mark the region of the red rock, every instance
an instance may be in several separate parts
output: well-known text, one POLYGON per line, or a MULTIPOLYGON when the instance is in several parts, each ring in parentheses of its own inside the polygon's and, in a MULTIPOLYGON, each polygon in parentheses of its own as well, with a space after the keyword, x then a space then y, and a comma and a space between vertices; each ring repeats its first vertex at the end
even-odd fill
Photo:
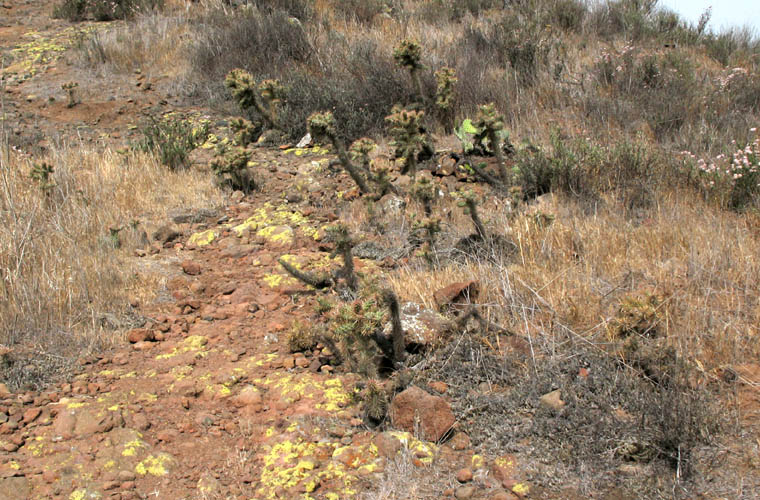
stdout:
POLYGON ((53 428, 54 436, 64 439, 71 439, 74 435, 74 431, 77 421, 76 415, 74 411, 66 409, 66 410, 59 412, 53 423, 53 428))
POLYGON ((143 431, 147 430, 151 427, 151 423, 144 414, 140 413, 132 415, 132 426, 139 431, 143 431))
POLYGON ((143 342, 153 340, 154 336, 153 332, 147 329, 133 329, 128 332, 127 337, 128 341, 134 344, 139 342, 143 342))
POLYGON ((235 396, 232 399, 233 404, 240 406, 247 406, 258 405, 262 404, 262 396, 259 390, 252 386, 248 386, 244 388, 235 396))
POLYGON ((3 443, 1 447, 0 447, 2 450, 10 453, 15 452, 19 449, 19 446, 13 443, 3 443))
POLYGON ((139 351, 143 351, 148 350, 153 348, 154 344, 153 342, 145 341, 141 342, 140 342, 133 344, 133 349, 139 351))
POLYGON ((470 439, 468 435, 462 432, 458 432, 450 439, 449 444, 452 449, 460 451, 470 448, 471 444, 470 439))
POLYGON ((398 451, 402 448, 402 443, 394 436, 387 432, 384 432, 379 434, 372 439, 372 443, 377 447, 379 456, 384 457, 394 457, 398 451))
POLYGON ((58 472, 54 470, 50 469, 47 469, 42 472, 42 478, 46 483, 51 484, 55 482, 57 480, 58 476, 58 472))
POLYGON ((26 410, 23 414, 22 420, 24 424, 28 424, 32 422, 37 419, 42 412, 40 408, 31 408, 26 410))
POLYGON ((473 479, 473 475, 472 471, 468 468, 463 468, 458 471, 457 470, 456 479, 461 483, 465 483, 469 482, 473 479))
POLYGON ((435 381, 430 383, 429 386, 431 389, 441 394, 445 394, 446 393, 448 389, 448 385, 444 382, 439 381, 435 381))
POLYGON ((421 435, 424 439, 431 441, 438 441, 450 430, 455 421, 454 415, 448 402, 438 396, 434 396, 414 386, 405 390, 394 397, 390 409, 391 422, 396 427, 411 432, 415 432, 418 422, 421 435))
POLYGON ((135 482, 133 481, 126 481, 122 483, 121 482, 120 488, 123 490, 131 490, 135 488, 135 482))
POLYGON ((193 276, 201 274, 201 266, 197 262, 190 260, 186 260, 182 262, 181 266, 184 272, 189 275, 193 276))
POLYGON ((443 310, 453 306, 459 307, 472 302, 477 298, 479 292, 480 286, 477 281, 470 281, 453 283, 434 292, 434 299, 440 310, 443 310))

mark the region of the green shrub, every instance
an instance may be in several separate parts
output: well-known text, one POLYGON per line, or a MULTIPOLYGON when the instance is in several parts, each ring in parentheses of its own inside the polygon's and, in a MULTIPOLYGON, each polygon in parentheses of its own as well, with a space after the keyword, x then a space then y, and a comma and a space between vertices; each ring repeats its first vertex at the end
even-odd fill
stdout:
POLYGON ((134 147, 140 151, 157 153, 161 162, 172 170, 188 166, 188 159, 191 152, 206 141, 209 133, 209 122, 202 120, 197 126, 190 121, 174 115, 166 115, 160 118, 149 116, 146 123, 140 128, 143 138, 134 147))

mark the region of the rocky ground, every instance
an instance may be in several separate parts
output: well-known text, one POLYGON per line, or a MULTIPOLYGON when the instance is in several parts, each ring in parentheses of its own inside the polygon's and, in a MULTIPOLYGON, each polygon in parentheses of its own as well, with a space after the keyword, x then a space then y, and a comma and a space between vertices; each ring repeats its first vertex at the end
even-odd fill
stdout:
MULTIPOLYGON (((377 432, 366 426, 353 394, 357 376, 336 373, 320 349, 292 355, 287 343, 287 330, 294 319, 312 314, 311 291, 286 274, 276 260, 284 254, 303 266, 330 265, 331 260, 320 243, 326 225, 337 218, 325 201, 337 190, 351 191, 343 176, 318 183, 329 158, 321 148, 262 150, 256 159, 268 172, 264 188, 245 198, 236 192, 224 213, 175 214, 153 244, 136 255, 148 265, 169 269, 168 288, 155 304, 132 303, 145 325, 127 332, 128 342, 115 350, 81 360, 81 371, 74 379, 40 392, 0 394, 0 498, 128 499, 133 498, 352 498, 371 493, 376 497, 513 498, 528 495, 531 486, 521 481, 516 457, 485 457, 475 453, 466 434, 456 432, 455 419, 446 400, 446 384, 438 384, 434 395, 415 388, 398 398, 393 409, 398 431, 377 432), (444 435, 451 436, 444 444, 436 444, 444 435)), ((72 142, 117 147, 133 134, 142 111, 204 111, 175 104, 149 76, 82 78, 81 68, 71 62, 72 48, 97 24, 73 24, 49 18, 50 3, 33 0, 0 4, 0 47, 13 63, 3 69, 2 104, 4 126, 13 149, 32 154, 72 142), (63 85, 76 80, 79 103, 70 107, 63 85)), ((377 271, 393 262, 357 259, 357 268, 377 271)))
MULTIPOLYGON (((433 381, 423 389, 413 387, 397 395, 391 408, 391 430, 381 432, 367 424, 354 395, 360 377, 334 369, 326 345, 294 354, 288 344, 288 332, 295 318, 308 322, 313 316, 315 292, 289 276, 277 261, 283 256, 299 268, 320 269, 338 265, 324 239, 325 227, 336 220, 334 195, 350 200, 356 194, 347 178, 329 169, 330 156, 320 147, 296 148, 289 145, 257 152, 262 188, 247 196, 233 192, 224 212, 172 214, 151 245, 136 254, 146 268, 166 269, 168 283, 156 302, 130 304, 145 324, 128 332, 122 346, 84 360, 76 377, 42 392, 0 393, 0 499, 45 498, 69 499, 196 498, 318 499, 371 498, 586 498, 574 491, 545 491, 526 481, 520 455, 487 456, 478 454, 452 414, 446 383, 433 381)), ((176 111, 208 115, 209 111, 190 107, 170 95, 168 82, 142 74, 80 79, 82 68, 72 63, 72 49, 94 24, 75 25, 50 18, 48 1, 6 2, 0 5, 0 49, 14 58, 3 70, 2 99, 3 125, 14 149, 30 153, 42 152, 54 145, 78 142, 120 148, 134 133, 142 112, 176 111), (77 94, 87 98, 70 108, 63 83, 78 81, 77 94)), ((409 306, 404 325, 410 338, 434 339, 442 321, 435 312, 409 306)), ((757 414, 760 370, 748 366, 739 373, 746 416, 757 414)), ((360 272, 377 275, 398 264, 392 259, 369 255, 354 262, 360 272)), ((451 300, 470 284, 443 284, 438 300, 451 300)), ((550 409, 563 405, 559 393, 548 393, 540 403, 550 409)))

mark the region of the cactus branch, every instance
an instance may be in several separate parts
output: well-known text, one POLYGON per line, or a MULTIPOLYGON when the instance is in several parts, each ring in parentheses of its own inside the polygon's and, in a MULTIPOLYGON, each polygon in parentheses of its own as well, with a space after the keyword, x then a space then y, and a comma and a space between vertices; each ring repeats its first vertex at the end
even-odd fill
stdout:
POLYGON ((300 270, 282 258, 279 258, 278 261, 283 268, 291 275, 297 279, 317 289, 322 289, 330 287, 333 283, 331 279, 327 276, 314 275, 300 270))
POLYGON ((393 361, 394 363, 403 361, 406 355, 405 351, 406 347, 402 325, 400 318, 400 310, 398 300, 396 294, 390 290, 385 290, 383 293, 383 297, 390 311, 392 327, 393 361))

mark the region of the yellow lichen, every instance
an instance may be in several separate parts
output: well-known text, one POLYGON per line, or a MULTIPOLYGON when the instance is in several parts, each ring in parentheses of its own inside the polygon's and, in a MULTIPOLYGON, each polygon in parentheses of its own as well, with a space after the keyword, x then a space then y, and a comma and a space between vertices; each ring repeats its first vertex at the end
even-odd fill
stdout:
POLYGON ((208 338, 204 336, 195 335, 187 337, 179 346, 173 348, 171 352, 158 355, 155 359, 159 360, 168 359, 183 353, 192 352, 197 352, 197 356, 205 357, 207 354, 204 349, 208 341, 208 338))
POLYGON ((155 456, 151 455, 136 465, 135 472, 141 475, 150 474, 154 476, 163 476, 168 474, 168 468, 172 462, 172 458, 168 455, 163 453, 155 456))
POLYGON ((67 408, 71 409, 75 409, 83 407, 87 404, 83 402, 73 402, 67 404, 67 408))
POLYGON ((200 247, 209 245, 215 240, 216 236, 215 232, 211 229, 193 234, 188 240, 188 244, 193 245, 200 247))
POLYGON ((85 500, 87 491, 84 489, 77 489, 70 494, 69 499, 70 500, 85 500))
POLYGON ((145 443, 138 439, 134 439, 124 445, 124 449, 122 452, 122 456, 129 457, 136 455, 138 449, 144 447, 145 443))
POLYGON ((521 496, 525 496, 529 493, 530 489, 529 485, 528 485, 524 483, 518 483, 512 487, 512 491, 517 494, 521 496))

